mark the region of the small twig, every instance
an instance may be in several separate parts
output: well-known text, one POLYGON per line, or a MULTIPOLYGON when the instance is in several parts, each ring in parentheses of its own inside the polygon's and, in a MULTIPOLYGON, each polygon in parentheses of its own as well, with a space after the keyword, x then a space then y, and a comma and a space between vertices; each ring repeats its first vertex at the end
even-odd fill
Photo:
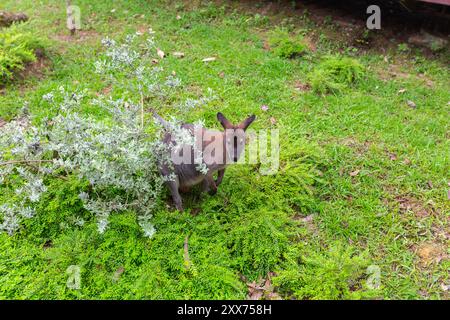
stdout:
POLYGON ((11 160, 13 161, 9 161, 0 163, 0 166, 5 165, 13 164, 24 163, 36 163, 49 162, 53 162, 53 160, 11 160))
POLYGON ((187 271, 188 270, 189 270, 191 266, 191 262, 189 257, 188 244, 189 236, 186 236, 184 243, 184 265, 187 271))

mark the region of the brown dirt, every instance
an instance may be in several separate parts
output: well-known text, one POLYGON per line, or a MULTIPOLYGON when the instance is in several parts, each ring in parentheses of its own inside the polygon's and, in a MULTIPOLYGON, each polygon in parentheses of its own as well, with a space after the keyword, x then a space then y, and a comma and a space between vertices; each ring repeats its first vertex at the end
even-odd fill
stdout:
POLYGON ((301 222, 303 226, 305 226, 308 231, 312 234, 314 235, 318 235, 319 231, 319 230, 314 220, 314 214, 311 214, 307 216, 296 214, 293 219, 301 222))
POLYGON ((343 139, 339 139, 337 142, 342 145, 349 147, 354 150, 355 154, 359 156, 362 156, 367 153, 369 149, 372 144, 373 143, 367 140, 366 140, 362 142, 352 137, 348 137, 343 139))
MULTIPOLYGON (((37 50, 35 54, 37 58, 35 62, 28 63, 23 70, 19 71, 15 74, 15 79, 12 81, 19 83, 19 88, 22 92, 24 90, 25 86, 23 83, 25 79, 34 78, 43 79, 48 70, 52 67, 51 61, 47 58, 42 50, 37 50)), ((0 95, 6 94, 7 87, 0 87, 0 95)))
POLYGON ((294 84, 294 87, 296 90, 304 92, 305 91, 309 91, 311 90, 311 86, 308 84, 300 81, 296 81, 294 84))
POLYGON ((99 40, 100 38, 100 34, 94 30, 79 30, 73 35, 71 35, 68 31, 62 34, 57 34, 52 37, 53 39, 58 41, 61 42, 74 42, 78 43, 85 42, 94 42, 99 40))
POLYGON ((44 57, 38 57, 36 61, 27 65, 25 69, 21 72, 19 73, 18 78, 21 79, 27 79, 32 77, 36 77, 41 80, 44 76, 47 70, 51 69, 51 62, 48 58, 44 57))
MULTIPOLYGON (((288 19, 295 25, 305 25, 304 17, 318 26, 321 30, 307 35, 313 47, 322 32, 331 40, 336 40, 344 45, 357 47, 363 51, 368 50, 384 53, 392 49, 396 49, 399 43, 408 43, 408 39, 424 30, 442 37, 448 37, 448 30, 445 26, 450 24, 450 15, 441 15, 439 6, 421 3, 408 2, 408 7, 392 1, 379 3, 382 13, 382 23, 381 30, 370 31, 368 35, 363 35, 367 32, 366 23, 367 16, 366 9, 372 3, 367 0, 352 0, 351 5, 343 1, 329 1, 325 0, 313 1, 297 1, 283 0, 279 1, 247 0, 232 3, 221 0, 216 0, 217 5, 227 5, 231 7, 250 14, 259 14, 268 16, 273 25, 279 25, 288 19)), ((199 1, 189 2, 185 1, 187 10, 193 10, 199 7, 199 1)), ((436 55, 428 49, 424 49, 425 54, 433 56, 436 55)))
POLYGON ((446 249, 444 245, 438 243, 432 242, 426 242, 413 247, 413 250, 418 257, 418 262, 420 267, 427 267, 433 264, 436 264, 443 260, 448 258, 446 254, 446 249))
POLYGON ((410 73, 402 72, 400 69, 400 65, 391 63, 388 67, 387 69, 381 68, 377 69, 376 71, 380 79, 387 81, 397 79, 406 79, 410 77, 410 73))
POLYGON ((436 213, 436 209, 432 205, 428 203, 424 203, 410 195, 401 195, 394 197, 397 203, 401 214, 406 214, 412 212, 416 217, 421 218, 428 217, 436 213))
POLYGON ((243 276, 241 277, 243 281, 247 282, 248 292, 247 300, 251 300, 262 300, 260 299, 269 300, 281 300, 281 297, 275 292, 271 280, 271 278, 276 274, 270 271, 265 279, 261 278, 257 281, 249 282, 243 276))

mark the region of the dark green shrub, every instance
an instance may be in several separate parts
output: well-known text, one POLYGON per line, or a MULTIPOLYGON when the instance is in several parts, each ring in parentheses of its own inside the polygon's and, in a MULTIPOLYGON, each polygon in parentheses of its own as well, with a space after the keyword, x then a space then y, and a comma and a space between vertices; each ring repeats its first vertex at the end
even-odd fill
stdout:
POLYGON ((366 285, 366 280, 368 276, 366 270, 370 263, 365 254, 359 254, 350 246, 346 246, 339 242, 336 242, 331 244, 325 252, 320 249, 314 252, 312 248, 296 248, 297 250, 290 249, 290 253, 286 254, 287 258, 286 266, 278 272, 277 276, 273 279, 273 283, 285 293, 290 294, 297 299, 357 299, 374 297, 377 291, 368 289, 366 285))
POLYGON ((13 25, 12 27, 0 29, 0 84, 3 84, 12 79, 15 71, 23 70, 26 64, 36 60, 35 50, 41 47, 41 43, 35 36, 28 32, 24 31, 17 26, 13 25))
POLYGON ((231 246, 231 252, 237 262, 237 268, 246 276, 253 278, 260 276, 265 276, 268 272, 273 270, 278 262, 282 254, 288 248, 288 240, 283 230, 287 223, 287 218, 283 213, 269 212, 262 209, 260 211, 250 212, 240 217, 239 221, 236 221, 236 225, 232 230, 229 239, 231 246))
POLYGON ((298 36, 292 36, 285 31, 279 30, 274 31, 269 39, 269 44, 274 54, 282 58, 293 58, 297 56, 301 56, 303 54, 307 51, 307 46, 304 42, 302 38, 298 36))

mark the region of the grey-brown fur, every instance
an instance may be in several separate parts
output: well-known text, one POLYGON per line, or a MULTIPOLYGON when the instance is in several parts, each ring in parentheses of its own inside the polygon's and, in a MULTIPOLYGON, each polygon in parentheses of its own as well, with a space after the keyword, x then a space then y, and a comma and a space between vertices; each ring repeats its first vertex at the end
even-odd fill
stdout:
MULTIPOLYGON (((242 151, 228 139, 227 141, 225 132, 209 130, 202 127, 202 133, 213 133, 220 140, 216 142, 223 145, 223 161, 219 163, 206 164, 208 171, 206 175, 198 171, 194 162, 194 155, 191 151, 192 156, 190 164, 174 164, 173 168, 175 175, 175 179, 166 182, 171 194, 176 207, 179 211, 183 211, 182 200, 180 192, 187 192, 193 186, 202 183, 202 191, 214 194, 217 192, 217 188, 221 183, 223 179, 226 167, 232 162, 237 162, 242 151), (217 171, 217 177, 215 180, 213 176, 217 171), (230 155, 234 156, 231 160, 230 155), (230 147, 233 149, 231 153, 230 147)), ((250 116, 238 125, 232 125, 220 112, 216 115, 223 127, 231 132, 238 131, 243 133, 254 120, 256 116, 250 116)), ((159 170, 163 176, 171 176, 172 170, 168 165, 160 164, 159 170)), ((172 138, 170 133, 166 132, 162 141, 167 145, 171 142, 172 138)), ((193 135, 194 127, 192 124, 183 124, 182 127, 189 130, 193 135)), ((167 122, 154 112, 155 117, 164 127, 167 122)), ((208 144, 214 140, 203 141, 202 146, 202 152, 208 144)), ((245 144, 245 135, 239 140, 245 144)))

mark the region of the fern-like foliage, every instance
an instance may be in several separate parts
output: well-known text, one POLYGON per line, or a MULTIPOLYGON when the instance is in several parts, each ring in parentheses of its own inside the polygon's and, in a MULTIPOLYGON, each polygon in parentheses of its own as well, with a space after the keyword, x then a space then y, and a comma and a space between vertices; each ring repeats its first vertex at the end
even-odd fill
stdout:
POLYGON ((22 31, 22 26, 13 25, 9 28, 0 29, 0 85, 12 79, 16 71, 24 69, 25 65, 36 60, 35 50, 41 46, 40 41, 34 36, 30 32, 22 31))
POLYGON ((361 80, 365 74, 365 70, 362 64, 361 64, 356 60, 348 57, 332 56, 327 56, 321 61, 309 75, 308 77, 312 88, 315 92, 324 94, 329 93, 337 93, 354 84, 361 80))

